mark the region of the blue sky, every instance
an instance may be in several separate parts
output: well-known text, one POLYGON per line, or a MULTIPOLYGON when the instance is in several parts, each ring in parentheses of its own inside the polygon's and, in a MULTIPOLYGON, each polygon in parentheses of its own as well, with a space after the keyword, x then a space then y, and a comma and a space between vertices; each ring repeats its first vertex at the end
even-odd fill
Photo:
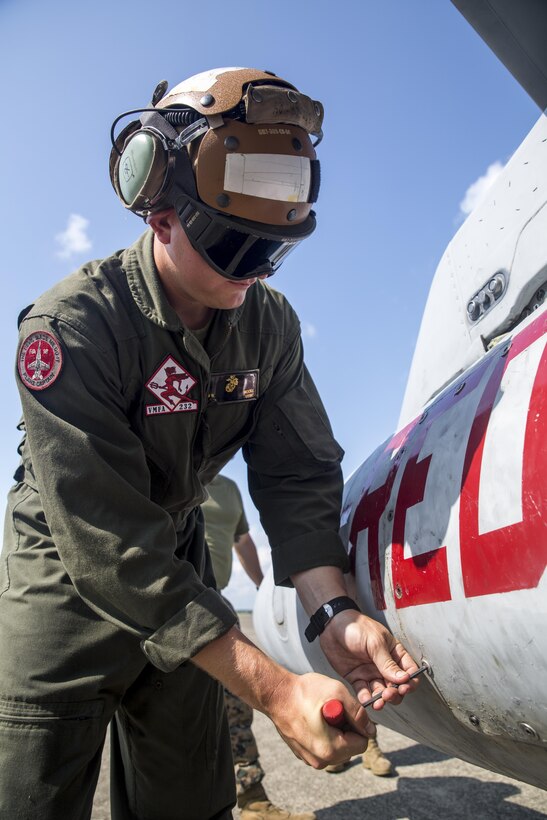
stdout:
MULTIPOLYGON (((0 407, 0 489, 4 496, 17 462, 19 403, 13 374, 17 314, 41 292, 87 259, 100 257, 131 243, 141 232, 142 222, 122 208, 111 189, 108 172, 110 122, 123 110, 148 104, 157 81, 166 78, 171 86, 194 73, 217 66, 251 66, 274 71, 325 105, 324 139, 317 152, 323 166, 317 232, 292 255, 271 283, 287 295, 301 318, 308 365, 326 405, 337 437, 345 450, 344 470, 346 477, 395 429, 420 321, 433 273, 444 249, 485 186, 515 150, 541 113, 448 0, 369 0, 266 3, 248 0, 162 4, 130 0, 78 4, 64 0, 0 0, 0 81, 4 110, 0 138, 1 176, 4 193, 0 203, 3 237, 0 269, 3 286, 0 327, 3 398, 0 407)), ((245 468, 238 458, 226 470, 242 485, 252 532, 267 566, 267 544, 245 489, 245 468)), ((237 607, 251 606, 255 592, 237 565, 228 593, 237 607)))

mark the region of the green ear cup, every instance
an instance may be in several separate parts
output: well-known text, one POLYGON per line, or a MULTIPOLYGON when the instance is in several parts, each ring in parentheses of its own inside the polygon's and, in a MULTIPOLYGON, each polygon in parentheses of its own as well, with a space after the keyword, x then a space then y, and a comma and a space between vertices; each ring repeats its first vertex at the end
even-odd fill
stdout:
MULTIPOLYGON (((120 158, 118 176, 120 192, 127 206, 132 207, 139 196, 143 194, 155 162, 157 152, 158 142, 151 133, 141 132, 130 139, 120 158)), ((146 191, 145 196, 150 200, 158 191, 146 191)))

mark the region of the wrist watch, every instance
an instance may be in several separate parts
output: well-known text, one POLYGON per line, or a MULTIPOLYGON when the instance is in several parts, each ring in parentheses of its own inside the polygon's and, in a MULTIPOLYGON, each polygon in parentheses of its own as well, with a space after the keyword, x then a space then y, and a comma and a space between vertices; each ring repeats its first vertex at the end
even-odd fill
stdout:
POLYGON ((356 602, 352 599, 346 596, 341 596, 333 599, 324 604, 311 616, 309 624, 305 630, 305 636, 309 642, 313 642, 317 636, 323 632, 326 626, 339 612, 350 609, 361 611, 356 602))

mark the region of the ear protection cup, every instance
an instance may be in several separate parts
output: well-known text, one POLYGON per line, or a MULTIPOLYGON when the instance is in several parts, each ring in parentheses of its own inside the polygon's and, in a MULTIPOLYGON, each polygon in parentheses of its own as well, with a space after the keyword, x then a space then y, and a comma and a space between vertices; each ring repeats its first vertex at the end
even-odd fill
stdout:
POLYGON ((166 152, 156 136, 143 130, 130 139, 122 154, 118 167, 118 182, 123 200, 129 208, 135 208, 143 199, 151 203, 161 191, 165 181, 167 167, 166 152))
POLYGON ((125 207, 137 213, 148 210, 157 204, 169 185, 170 170, 174 164, 173 153, 169 150, 165 137, 154 129, 143 127, 139 121, 125 128, 116 141, 116 146, 112 149, 110 161, 110 177, 117 194, 125 207))

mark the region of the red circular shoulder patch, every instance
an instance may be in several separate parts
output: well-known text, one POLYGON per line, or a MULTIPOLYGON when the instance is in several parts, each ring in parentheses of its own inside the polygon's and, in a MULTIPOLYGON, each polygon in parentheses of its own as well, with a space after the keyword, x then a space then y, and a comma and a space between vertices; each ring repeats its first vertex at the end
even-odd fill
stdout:
POLYGON ((18 356, 18 369, 21 379, 26 386, 32 390, 42 390, 52 385, 60 374, 63 360, 61 347, 54 335, 47 331, 36 331, 27 336, 21 345, 18 356))

